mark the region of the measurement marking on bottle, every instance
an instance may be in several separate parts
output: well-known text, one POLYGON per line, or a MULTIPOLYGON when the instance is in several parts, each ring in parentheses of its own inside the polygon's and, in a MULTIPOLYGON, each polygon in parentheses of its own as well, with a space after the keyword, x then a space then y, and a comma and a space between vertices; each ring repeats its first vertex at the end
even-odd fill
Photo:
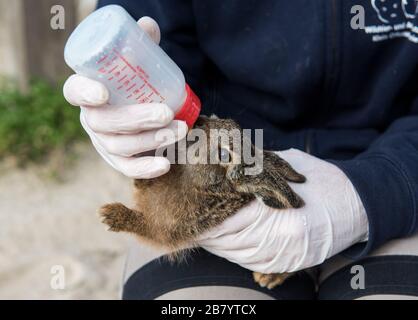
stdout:
POLYGON ((123 80, 127 78, 127 75, 125 75, 117 81, 119 82, 119 83, 123 81, 123 80))
POLYGON ((136 99, 136 100, 140 99, 143 95, 144 97, 145 92, 141 93, 136 99))
POLYGON ((134 84, 130 86, 126 91, 127 92, 128 92, 136 86, 136 84, 134 84))
POLYGON ((120 65, 117 65, 111 69, 108 73, 110 74, 114 72, 119 66, 120 65))
POLYGON ((114 49, 114 53, 125 63, 125 67, 128 67, 139 76, 150 89, 157 95, 158 95, 161 100, 162 103, 165 99, 155 88, 155 87, 150 84, 146 78, 142 73, 144 73, 146 74, 143 69, 138 66, 139 71, 132 66, 126 59, 126 58, 121 55, 118 51, 114 49))
POLYGON ((118 91, 124 89, 127 94, 126 99, 134 99, 140 103, 150 102, 151 103, 155 101, 155 99, 150 99, 154 96, 158 96, 157 102, 162 103, 165 99, 148 80, 150 76, 139 66, 133 67, 127 59, 123 56, 115 49, 113 49, 111 54, 108 54, 103 57, 96 63, 100 65, 99 70, 100 73, 109 75, 107 81, 114 80, 121 84, 115 89, 118 91), (140 78, 137 81, 136 78, 140 78))
POLYGON ((99 60, 96 62, 99 64, 106 60, 108 56, 109 55, 106 55, 99 60))

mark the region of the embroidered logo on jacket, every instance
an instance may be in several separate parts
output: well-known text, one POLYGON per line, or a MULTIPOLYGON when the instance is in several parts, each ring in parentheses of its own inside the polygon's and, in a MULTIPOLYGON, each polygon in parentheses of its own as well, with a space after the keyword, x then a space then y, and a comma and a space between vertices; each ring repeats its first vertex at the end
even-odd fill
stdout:
POLYGON ((418 43, 418 23, 417 0, 371 0, 371 4, 376 14, 380 24, 365 26, 364 30, 368 34, 372 34, 372 40, 375 42, 398 38, 405 38, 415 43, 418 43))
POLYGON ((380 21, 386 24, 395 23, 399 23, 403 19, 414 19, 416 14, 416 0, 399 0, 395 1, 383 0, 372 0, 372 5, 377 14, 380 21))

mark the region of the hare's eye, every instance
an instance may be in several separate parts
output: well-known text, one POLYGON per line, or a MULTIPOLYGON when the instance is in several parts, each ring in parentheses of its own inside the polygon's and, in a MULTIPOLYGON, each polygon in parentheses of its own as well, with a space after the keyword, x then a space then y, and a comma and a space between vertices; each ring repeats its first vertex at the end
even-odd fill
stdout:
POLYGON ((232 159, 231 158, 230 152, 229 150, 224 148, 220 148, 219 151, 219 158, 221 163, 230 163, 232 159))

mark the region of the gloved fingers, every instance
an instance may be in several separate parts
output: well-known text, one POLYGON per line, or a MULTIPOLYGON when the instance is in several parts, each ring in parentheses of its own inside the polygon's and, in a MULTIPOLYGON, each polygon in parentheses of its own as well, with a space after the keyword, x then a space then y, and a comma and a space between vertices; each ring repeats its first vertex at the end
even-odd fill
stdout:
POLYGON ((147 33, 154 42, 158 45, 160 42, 161 38, 161 34, 160 29, 158 24, 155 20, 150 17, 146 16, 140 18, 137 23, 141 28, 141 29, 147 33))
POLYGON ((169 160, 163 157, 130 157, 128 158, 109 155, 109 157, 114 164, 115 168, 120 172, 126 176, 135 179, 150 179, 158 177, 168 172, 170 168, 170 164, 169 160))
POLYGON ((63 93, 66 100, 71 104, 75 106, 86 106, 97 107, 105 105, 109 99, 109 93, 105 86, 101 83, 97 81, 75 74, 67 79, 64 85, 63 89, 63 93))
MULTIPOLYGON (((277 211, 266 206, 257 199, 247 206, 241 209, 235 214, 227 219, 220 225, 210 230, 201 236, 198 241, 199 245, 210 251, 222 252, 221 256, 231 259, 235 256, 242 256, 242 252, 258 251, 261 243, 265 238, 268 242, 272 242, 267 239, 277 239, 276 229, 270 235, 267 231, 271 230, 273 225, 279 225, 282 219, 281 216, 277 216, 277 211)), ((250 257, 251 255, 248 254, 244 256, 250 257)))
POLYGON ((97 134, 92 131, 87 124, 82 113, 80 113, 80 121, 84 129, 89 136, 96 150, 109 165, 126 176, 135 179, 151 179, 162 175, 168 172, 170 168, 170 163, 168 159, 161 157, 122 157, 109 154, 100 144, 97 139, 97 134))
POLYGON ((208 245, 212 244, 216 242, 221 238, 227 235, 233 235, 244 230, 255 223, 257 219, 260 214, 261 204, 258 200, 254 200, 243 208, 239 210, 233 215, 229 217, 221 224, 213 228, 201 235, 198 240, 200 244, 204 245, 208 245))
POLYGON ((250 270, 265 273, 276 273, 294 271, 294 268, 299 267, 304 259, 302 252, 306 252, 309 232, 306 221, 303 216, 295 212, 274 210, 267 214, 261 219, 245 230, 236 234, 227 234, 215 239, 204 240, 200 243, 206 250, 250 270))
POLYGON ((174 118, 174 113, 166 104, 153 103, 147 104, 125 105, 119 106, 105 105, 100 108, 81 108, 88 126, 96 133, 111 134, 128 134, 137 133, 148 130, 166 127, 174 118))
POLYGON ((275 210, 256 200, 248 206, 239 210, 232 216, 227 219, 220 225, 210 230, 199 238, 200 245, 227 251, 250 249, 257 249, 262 241, 265 241, 268 247, 274 241, 282 236, 285 237, 293 236, 293 221, 296 219, 293 212, 289 212, 286 210, 275 210))
POLYGON ((128 157, 148 151, 153 150, 173 144, 182 139, 187 135, 188 129, 187 124, 182 121, 174 120, 166 127, 162 129, 146 131, 138 134, 128 134, 120 135, 110 134, 112 135, 97 133, 96 135, 97 141, 108 153, 119 156, 128 157))

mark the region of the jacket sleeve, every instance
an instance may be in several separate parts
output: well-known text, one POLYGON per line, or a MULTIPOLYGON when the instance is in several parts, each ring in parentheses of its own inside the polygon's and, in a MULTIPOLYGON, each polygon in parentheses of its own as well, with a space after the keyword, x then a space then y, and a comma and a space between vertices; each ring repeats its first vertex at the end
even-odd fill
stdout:
POLYGON ((160 27, 161 31, 161 41, 160 45, 167 54, 173 59, 183 72, 188 83, 202 100, 203 104, 207 93, 207 77, 203 76, 208 63, 208 60, 200 48, 198 42, 196 32, 195 16, 193 10, 193 0, 99 0, 98 5, 99 8, 106 5, 115 4, 122 6, 137 20, 144 16, 149 16, 156 20, 160 27))
POLYGON ((398 119, 371 145, 367 151, 348 161, 331 161, 344 171, 356 188, 366 210, 369 222, 369 238, 367 243, 359 244, 349 249, 346 254, 353 258, 359 258, 365 255, 373 249, 391 239, 410 235, 417 230, 418 200, 418 111, 417 114, 398 119))

